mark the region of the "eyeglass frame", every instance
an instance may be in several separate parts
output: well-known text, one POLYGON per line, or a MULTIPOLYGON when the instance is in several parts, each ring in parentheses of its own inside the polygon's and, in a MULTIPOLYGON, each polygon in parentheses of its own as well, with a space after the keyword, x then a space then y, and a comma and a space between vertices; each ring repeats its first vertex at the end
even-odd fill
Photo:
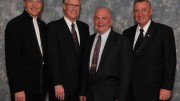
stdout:
POLYGON ((72 7, 79 8, 81 7, 81 4, 70 4, 65 2, 63 3, 72 8, 74 8, 72 7))

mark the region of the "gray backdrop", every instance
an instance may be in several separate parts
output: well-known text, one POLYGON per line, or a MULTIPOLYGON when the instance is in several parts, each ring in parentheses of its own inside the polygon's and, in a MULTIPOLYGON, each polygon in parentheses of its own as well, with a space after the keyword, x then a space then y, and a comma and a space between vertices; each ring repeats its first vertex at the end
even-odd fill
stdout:
MULTIPOLYGON (((103 6, 109 7, 113 12, 114 24, 113 23, 114 29, 114 30, 120 33, 125 29, 133 25, 134 23, 132 12, 132 5, 134 0, 82 0, 82 7, 81 14, 79 18, 80 20, 85 22, 89 24, 91 34, 94 33, 93 26, 92 18, 94 10, 98 7, 103 6)), ((180 66, 179 68, 180 60, 180 55, 178 51, 180 47, 180 34, 179 36, 180 30, 180 0, 149 0, 152 4, 153 10, 153 20, 162 23, 166 24, 172 27, 174 31, 175 35, 177 52, 177 59, 176 78, 174 88, 174 90, 173 97, 171 101, 180 101, 180 66)), ((7 24, 9 20, 22 13, 23 9, 23 0, 0 0, 0 101, 10 101, 9 94, 8 81, 7 81, 5 65, 4 44, 4 32, 6 25, 7 24)), ((44 11, 42 15, 42 19, 47 23, 53 20, 55 20, 61 18, 63 13, 62 12, 62 0, 44 0, 44 11)))

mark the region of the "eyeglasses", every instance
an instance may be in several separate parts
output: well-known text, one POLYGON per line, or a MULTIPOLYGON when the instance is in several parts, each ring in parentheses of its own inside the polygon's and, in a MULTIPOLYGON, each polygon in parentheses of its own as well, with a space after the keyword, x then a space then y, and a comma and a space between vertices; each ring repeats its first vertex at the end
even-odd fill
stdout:
POLYGON ((75 7, 76 8, 80 8, 81 5, 79 4, 74 5, 76 4, 72 4, 66 3, 65 2, 63 3, 67 5, 71 8, 75 7))

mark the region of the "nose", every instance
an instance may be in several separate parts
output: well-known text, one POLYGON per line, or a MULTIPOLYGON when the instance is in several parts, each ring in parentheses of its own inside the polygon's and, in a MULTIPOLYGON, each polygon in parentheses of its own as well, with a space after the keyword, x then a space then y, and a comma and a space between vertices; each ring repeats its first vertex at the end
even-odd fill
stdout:
POLYGON ((35 7, 36 7, 36 1, 33 1, 33 2, 32 6, 35 7))
POLYGON ((139 11, 138 16, 142 16, 143 11, 139 11))
POLYGON ((77 10, 77 7, 74 5, 72 6, 73 10, 77 10))
POLYGON ((103 21, 101 18, 99 18, 98 22, 100 25, 103 21))

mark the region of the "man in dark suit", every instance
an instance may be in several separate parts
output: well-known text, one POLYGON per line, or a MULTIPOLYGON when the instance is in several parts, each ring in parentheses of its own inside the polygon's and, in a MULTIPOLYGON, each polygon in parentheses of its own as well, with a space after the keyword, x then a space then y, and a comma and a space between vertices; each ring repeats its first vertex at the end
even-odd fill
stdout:
POLYGON ((5 44, 6 62, 7 74, 8 76, 11 95, 11 100, 14 101, 43 101, 44 97, 45 90, 44 85, 45 87, 45 75, 44 77, 45 71, 45 50, 45 35, 47 32, 46 24, 41 20, 38 17, 41 11, 43 5, 43 1, 41 0, 24 0, 24 5, 25 9, 23 13, 19 16, 11 20, 7 25, 5 32, 5 44))
POLYGON ((80 101, 126 101, 127 97, 128 90, 130 78, 130 68, 132 60, 131 55, 130 41, 121 35, 117 33, 111 28, 112 24, 112 17, 109 9, 107 8, 101 7, 96 10, 94 16, 94 28, 95 26, 96 33, 91 36, 87 43, 85 47, 85 52, 84 59, 83 72, 81 86, 81 92, 80 101))
POLYGON ((133 49, 134 65, 132 71, 132 85, 131 94, 133 97, 128 101, 165 101, 169 99, 170 99, 172 91, 174 79, 176 63, 176 54, 175 43, 174 34, 172 28, 168 26, 161 24, 155 22, 151 20, 152 12, 151 3, 147 0, 135 0, 134 5, 134 17, 137 24, 127 29, 123 32, 124 35, 130 39, 133 49))
POLYGON ((83 50, 85 41, 88 39, 89 35, 89 29, 88 25, 80 21, 79 21, 75 19, 79 16, 80 10, 80 4, 81 6, 80 0, 63 0, 63 5, 64 17, 56 21, 53 21, 48 24, 48 58, 49 66, 51 70, 53 81, 53 89, 54 91, 50 93, 55 93, 54 98, 51 98, 52 101, 58 100, 71 101, 78 101, 78 94, 80 78, 81 63, 82 59, 82 55, 81 55, 83 50))

